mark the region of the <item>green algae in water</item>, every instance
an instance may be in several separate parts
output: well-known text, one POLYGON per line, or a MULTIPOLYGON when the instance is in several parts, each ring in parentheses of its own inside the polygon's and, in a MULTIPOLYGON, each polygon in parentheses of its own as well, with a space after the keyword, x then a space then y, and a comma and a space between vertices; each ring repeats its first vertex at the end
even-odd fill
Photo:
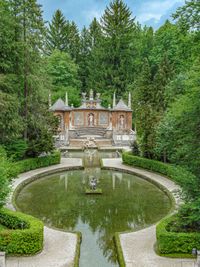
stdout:
POLYGON ((16 204, 20 210, 43 220, 46 225, 62 229, 68 231, 81 231, 83 240, 81 246, 80 267, 105 267, 118 266, 114 247, 113 236, 115 232, 134 231, 148 226, 159 220, 168 213, 171 207, 171 203, 167 195, 154 185, 145 180, 132 175, 120 172, 103 170, 96 168, 90 168, 83 171, 69 171, 45 177, 30 184, 24 187, 16 199, 16 204), (89 179, 93 175, 98 178, 98 187, 102 189, 103 195, 85 195, 85 187, 88 185, 89 179))

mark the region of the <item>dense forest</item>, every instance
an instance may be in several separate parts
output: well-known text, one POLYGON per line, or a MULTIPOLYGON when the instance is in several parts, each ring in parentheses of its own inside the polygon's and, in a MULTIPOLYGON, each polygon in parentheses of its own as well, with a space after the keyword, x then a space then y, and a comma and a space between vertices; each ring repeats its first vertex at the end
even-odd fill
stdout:
MULTIPOLYGON (((95 17, 88 28, 78 29, 76 23, 67 19, 60 10, 56 10, 50 22, 45 23, 42 14, 42 7, 34 0, 0 0, 0 143, 6 150, 8 157, 17 160, 32 156, 37 156, 44 152, 50 152, 53 148, 53 141, 52 137, 56 122, 52 115, 48 110, 48 97, 51 92, 53 102, 59 97, 64 98, 65 92, 68 92, 70 105, 78 106, 80 102, 80 94, 91 89, 100 93, 105 107, 112 103, 112 95, 115 91, 117 98, 127 99, 128 92, 132 92, 133 122, 133 127, 137 132, 137 141, 134 145, 134 153, 144 157, 180 165, 187 169, 196 175, 195 190, 199 192, 200 186, 200 173, 199 169, 200 159, 200 67, 200 2, 196 0, 189 0, 172 15, 173 22, 167 21, 157 30, 139 24, 127 5, 121 0, 115 0, 110 3, 99 22, 95 17)), ((192 210, 188 223, 195 221, 195 228, 200 229, 200 195, 195 192, 186 213, 192 210)))

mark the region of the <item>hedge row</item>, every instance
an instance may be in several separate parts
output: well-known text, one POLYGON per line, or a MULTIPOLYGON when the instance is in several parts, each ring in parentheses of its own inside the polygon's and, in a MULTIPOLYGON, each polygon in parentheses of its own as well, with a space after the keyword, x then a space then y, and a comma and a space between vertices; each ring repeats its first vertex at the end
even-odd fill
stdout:
POLYGON ((154 160, 150 160, 145 158, 138 157, 133 155, 129 152, 125 152, 122 154, 122 158, 124 163, 129 165, 146 169, 151 171, 160 173, 166 176, 177 183, 182 187, 183 191, 186 191, 188 196, 190 196, 194 197, 195 194, 199 194, 199 188, 197 184, 197 179, 195 175, 184 169, 182 167, 164 163, 159 161, 154 160))
POLYGON ((80 248, 82 240, 82 236, 81 232, 76 232, 77 236, 77 240, 76 249, 74 261, 73 267, 79 267, 80 252, 80 248))
POLYGON ((17 255, 31 255, 36 253, 42 250, 43 246, 43 229, 44 227, 42 222, 36 219, 31 216, 16 212, 5 209, 1 209, 0 216, 0 223, 9 229, 2 229, 0 232, 0 251, 4 251, 8 254, 17 255))
POLYGON ((9 175, 10 178, 16 177, 18 174, 32 170, 43 167, 46 167, 51 165, 58 164, 60 163, 61 155, 59 151, 55 151, 55 152, 49 155, 41 157, 27 159, 16 162, 11 165, 11 167, 9 175))
MULTIPOLYGON (((182 187, 183 192, 187 192, 186 193, 188 197, 194 197, 195 193, 197 196, 199 193, 198 185, 196 184, 197 180, 193 174, 179 166, 168 164, 163 163, 158 161, 148 159, 135 156, 128 152, 124 152, 122 156, 123 162, 126 164, 137 167, 160 173, 166 176, 177 183, 182 187)), ((175 253, 182 254, 191 254, 192 248, 200 248, 200 233, 185 233, 173 232, 167 231, 167 227, 170 222, 175 219, 174 215, 173 217, 162 220, 157 226, 156 230, 158 251, 162 254, 177 254, 175 253)))
POLYGON ((175 220, 175 216, 172 216, 162 220, 156 227, 157 244, 157 248, 160 254, 176 254, 174 253, 182 254, 191 254, 193 248, 200 248, 200 233, 194 232, 190 233, 186 233, 172 232, 167 230, 168 226, 171 222, 175 220))
POLYGON ((120 267, 124 267, 126 266, 124 258, 122 249, 120 241, 120 236, 119 238, 120 233, 116 232, 114 236, 114 238, 117 254, 118 262, 120 267))

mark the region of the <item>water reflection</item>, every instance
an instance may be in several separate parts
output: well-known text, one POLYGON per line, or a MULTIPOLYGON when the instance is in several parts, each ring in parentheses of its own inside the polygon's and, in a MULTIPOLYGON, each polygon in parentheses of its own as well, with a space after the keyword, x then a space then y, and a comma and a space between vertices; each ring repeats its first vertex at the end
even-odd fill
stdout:
POLYGON ((146 181, 132 175, 119 172, 102 170, 97 167, 95 168, 87 168, 83 171, 71 171, 49 176, 34 182, 26 186, 18 196, 16 201, 19 208, 23 211, 42 219, 47 225, 67 230, 75 231, 77 230, 82 232, 83 238, 81 249, 80 267, 93 266, 93 267, 102 266, 107 267, 114 266, 118 266, 117 264, 113 240, 113 234, 117 232, 140 229, 157 221, 165 215, 170 210, 170 202, 167 196, 159 189, 146 181), (97 177, 99 182, 98 187, 102 188, 104 194, 100 195, 85 195, 85 186, 88 182, 91 175, 97 177))

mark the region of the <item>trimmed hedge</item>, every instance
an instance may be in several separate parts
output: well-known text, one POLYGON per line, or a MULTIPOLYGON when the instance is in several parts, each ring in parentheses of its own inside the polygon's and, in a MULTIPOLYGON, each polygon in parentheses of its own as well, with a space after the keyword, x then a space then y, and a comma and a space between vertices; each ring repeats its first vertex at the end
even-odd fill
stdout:
POLYGON ((60 163, 61 155, 59 151, 55 151, 55 152, 49 155, 41 157, 27 159, 13 163, 10 172, 9 177, 12 178, 17 176, 18 174, 32 170, 43 167, 46 167, 51 165, 58 164, 60 163))
POLYGON ((31 255, 37 253, 41 251, 43 247, 43 231, 44 227, 42 222, 40 220, 36 219, 31 216, 27 215, 17 212, 11 211, 7 209, 1 209, 0 214, 0 224, 4 225, 9 229, 2 229, 0 232, 0 251, 4 251, 8 254, 17 255, 31 255))
POLYGON ((124 152, 122 155, 123 162, 126 164, 133 166, 138 167, 149 170, 155 172, 161 173, 180 185, 182 187, 183 191, 187 192, 188 197, 189 196, 194 197, 195 193, 197 196, 199 193, 199 189, 196 176, 194 175, 190 172, 179 166, 176 166, 171 164, 167 164, 159 161, 153 160, 148 159, 132 155, 130 152, 124 152))
POLYGON ((193 248, 195 248, 200 249, 200 233, 196 232, 184 233, 176 232, 172 232, 167 230, 168 226, 171 222, 175 220, 175 215, 172 216, 162 220, 156 227, 157 247, 159 253, 164 254, 176 254, 174 253, 183 254, 191 254, 193 248))
POLYGON ((73 267, 79 267, 80 252, 80 248, 82 240, 82 236, 81 232, 76 232, 77 236, 77 242, 75 256, 73 267))
POLYGON ((122 249, 119 236, 120 233, 118 233, 116 232, 114 236, 114 238, 117 254, 118 262, 120 267, 124 267, 126 266, 124 258, 122 249))

